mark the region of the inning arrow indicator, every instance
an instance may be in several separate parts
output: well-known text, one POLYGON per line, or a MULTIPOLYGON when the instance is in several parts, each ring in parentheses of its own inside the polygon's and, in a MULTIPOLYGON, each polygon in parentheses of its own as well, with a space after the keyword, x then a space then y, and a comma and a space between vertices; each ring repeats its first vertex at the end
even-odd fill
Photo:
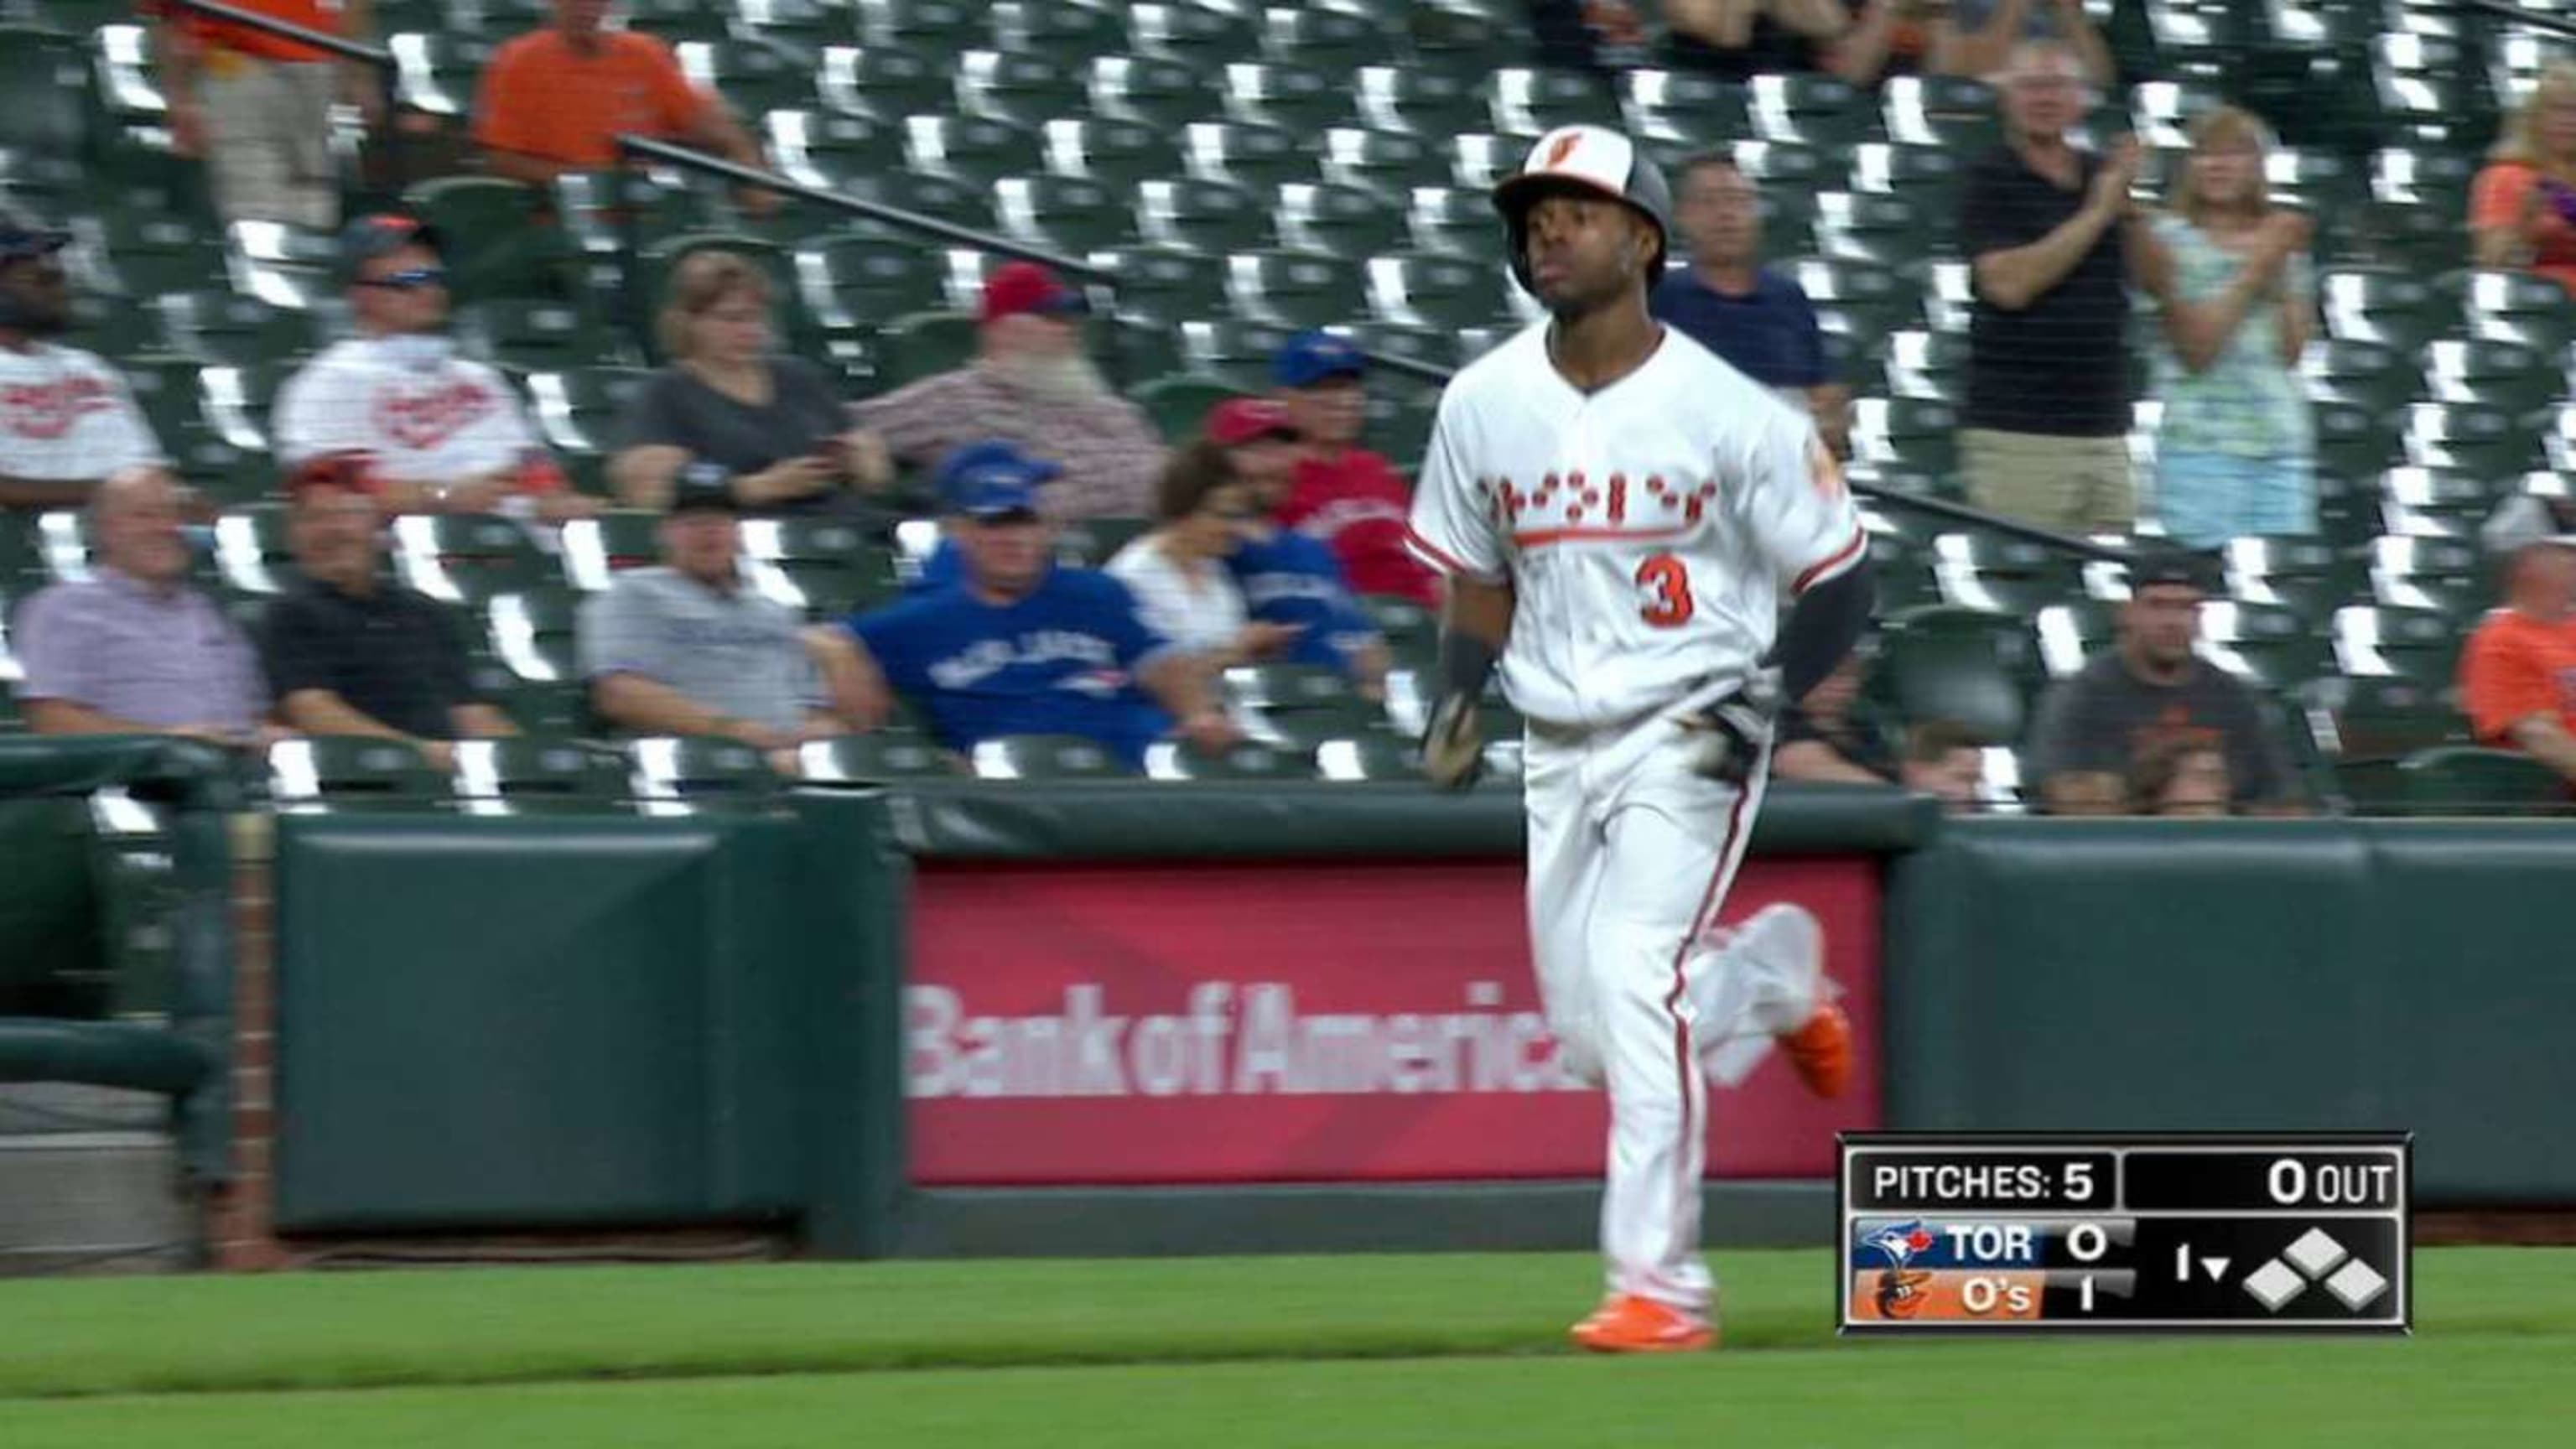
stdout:
POLYGON ((2203 1257, 2200 1264, 2212 1282, 2222 1282, 2231 1260, 2224 1257, 2203 1257))

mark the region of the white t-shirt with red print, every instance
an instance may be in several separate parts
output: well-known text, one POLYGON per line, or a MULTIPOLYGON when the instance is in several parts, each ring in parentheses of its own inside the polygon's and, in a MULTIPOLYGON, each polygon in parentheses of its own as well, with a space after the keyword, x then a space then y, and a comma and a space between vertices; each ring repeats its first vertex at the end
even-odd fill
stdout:
POLYGON ((126 467, 164 462, 161 451, 123 376, 101 358, 78 349, 35 343, 22 350, 0 348, 0 476, 43 482, 98 480, 126 467))
POLYGON ((283 386, 273 414, 274 442, 281 462, 290 467, 316 455, 353 451, 373 454, 376 473, 388 481, 446 486, 517 468, 541 445, 516 394, 496 369, 444 352, 416 355, 421 338, 364 338, 342 341, 319 354, 283 386))

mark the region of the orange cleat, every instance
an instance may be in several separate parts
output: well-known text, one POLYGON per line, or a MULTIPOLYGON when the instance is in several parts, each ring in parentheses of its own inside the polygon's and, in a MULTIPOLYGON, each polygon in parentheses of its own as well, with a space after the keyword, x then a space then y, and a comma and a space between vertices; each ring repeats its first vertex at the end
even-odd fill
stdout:
POLYGON ((1601 1353, 1657 1353, 1695 1351, 1715 1345, 1717 1333, 1707 1320, 1680 1308, 1635 1295, 1623 1295, 1612 1298, 1570 1330, 1571 1339, 1582 1348, 1601 1353))
POLYGON ((1839 1097, 1848 1086, 1853 1060, 1852 1028, 1849 1019, 1839 1006, 1829 1001, 1821 1004, 1800 1029, 1777 1038, 1803 1083, 1814 1095, 1829 1099, 1839 1097))

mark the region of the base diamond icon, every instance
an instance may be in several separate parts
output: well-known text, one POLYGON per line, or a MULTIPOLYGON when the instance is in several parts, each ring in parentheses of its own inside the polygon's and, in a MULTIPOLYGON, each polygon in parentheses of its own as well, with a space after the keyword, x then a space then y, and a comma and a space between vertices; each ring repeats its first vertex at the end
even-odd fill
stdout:
POLYGON ((2345 1248, 2321 1229, 2312 1228, 2287 1248, 2284 1257, 2302 1273, 2311 1278, 2321 1278, 2347 1258, 2348 1254, 2345 1248))
POLYGON ((2307 1281, 2287 1265, 2277 1259, 2268 1261, 2244 1279, 2244 1288, 2270 1311, 2276 1312, 2308 1286, 2307 1281))
POLYGON ((2377 1298, 2387 1288, 2387 1279, 2356 1257, 2326 1280, 2324 1286, 2350 1309, 2358 1312, 2377 1298))

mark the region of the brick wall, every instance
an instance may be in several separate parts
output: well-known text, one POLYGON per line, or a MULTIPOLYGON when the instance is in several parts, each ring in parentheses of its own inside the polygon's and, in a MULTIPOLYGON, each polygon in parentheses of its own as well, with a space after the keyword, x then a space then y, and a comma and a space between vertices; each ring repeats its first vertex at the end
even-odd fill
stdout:
POLYGON ((274 969, 272 835, 268 816, 248 815, 238 818, 233 835, 234 858, 233 914, 236 942, 233 1181, 213 1202, 209 1234, 215 1266, 228 1270, 262 1270, 294 1266, 299 1256, 272 1232, 274 1116, 274 969))

